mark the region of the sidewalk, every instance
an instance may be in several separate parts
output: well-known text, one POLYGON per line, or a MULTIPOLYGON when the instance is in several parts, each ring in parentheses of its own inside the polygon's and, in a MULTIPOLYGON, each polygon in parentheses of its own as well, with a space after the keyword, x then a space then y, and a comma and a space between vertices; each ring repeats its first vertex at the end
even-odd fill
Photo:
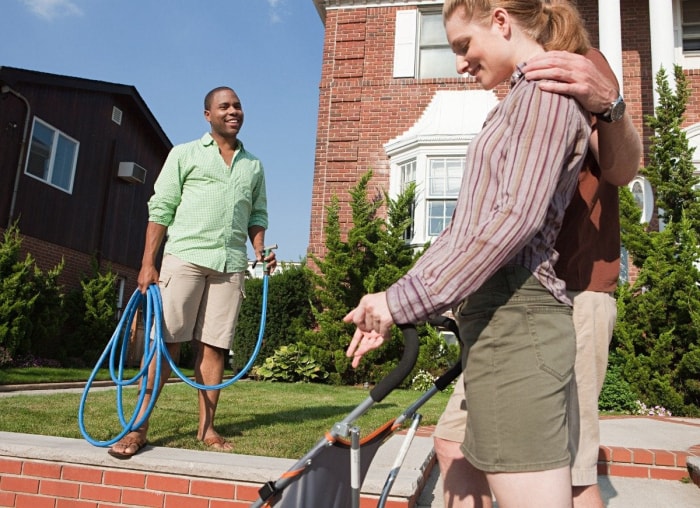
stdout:
MULTIPOLYGON (((686 456, 694 463, 700 456, 700 419, 648 417, 602 417, 600 421, 601 433, 601 456, 599 460, 599 483, 606 508, 655 508, 660 507, 689 508, 700 507, 700 486, 693 483, 682 483, 679 478, 687 477, 686 456)), ((431 472, 428 482, 419 499, 417 508, 445 508, 441 497, 442 485, 437 466, 431 472)), ((425 429, 427 437, 430 429, 425 429)))

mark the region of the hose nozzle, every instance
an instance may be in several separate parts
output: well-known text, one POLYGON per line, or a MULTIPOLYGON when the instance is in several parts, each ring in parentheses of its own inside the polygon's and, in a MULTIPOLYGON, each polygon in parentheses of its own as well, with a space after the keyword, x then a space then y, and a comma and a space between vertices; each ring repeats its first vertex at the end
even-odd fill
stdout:
MULTIPOLYGON (((270 244, 272 245, 265 246, 263 250, 263 257, 264 259, 268 257, 272 251, 278 248, 278 244, 270 244)), ((269 270, 267 266, 267 261, 266 263, 263 259, 263 271, 265 274, 269 274, 269 270)), ((252 267, 254 270, 258 262, 257 258, 252 265, 252 267)))

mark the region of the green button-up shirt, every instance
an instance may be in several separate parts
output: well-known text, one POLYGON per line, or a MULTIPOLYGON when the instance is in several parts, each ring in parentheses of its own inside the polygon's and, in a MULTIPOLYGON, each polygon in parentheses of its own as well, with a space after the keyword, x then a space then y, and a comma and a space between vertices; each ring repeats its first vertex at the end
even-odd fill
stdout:
POLYGON ((261 161, 244 149, 241 142, 229 168, 220 155, 218 145, 210 134, 206 133, 201 139, 176 146, 170 152, 154 186, 154 194, 148 202, 149 220, 167 227, 167 240, 163 251, 186 261, 221 272, 231 273, 246 270, 248 265, 246 243, 249 228, 256 225, 267 229, 268 221, 264 172, 261 161))

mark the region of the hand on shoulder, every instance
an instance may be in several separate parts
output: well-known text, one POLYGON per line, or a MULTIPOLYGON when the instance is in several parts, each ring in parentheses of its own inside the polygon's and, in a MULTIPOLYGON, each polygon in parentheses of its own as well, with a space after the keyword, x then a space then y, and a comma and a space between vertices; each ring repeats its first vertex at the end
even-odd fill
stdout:
POLYGON ((594 113, 602 112, 608 109, 610 105, 619 95, 617 81, 608 63, 599 51, 592 49, 585 56, 564 51, 551 51, 540 54, 530 59, 523 68, 525 79, 540 81, 538 84, 541 89, 550 92, 564 94, 574 97, 587 111, 594 113))

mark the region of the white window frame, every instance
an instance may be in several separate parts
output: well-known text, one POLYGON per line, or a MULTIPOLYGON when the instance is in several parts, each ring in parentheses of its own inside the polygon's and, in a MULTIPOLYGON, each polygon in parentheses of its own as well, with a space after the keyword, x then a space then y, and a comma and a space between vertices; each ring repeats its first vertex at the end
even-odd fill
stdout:
MULTIPOLYGON (((451 78, 457 78, 461 77, 456 71, 455 58, 453 52, 449 51, 450 59, 449 64, 444 65, 451 70, 446 75, 438 74, 421 75, 420 62, 421 52, 426 46, 421 46, 421 38, 422 16, 441 16, 441 11, 434 8, 427 9, 401 10, 396 11, 394 55, 393 77, 398 78, 432 79, 451 78)), ((443 45, 430 44, 429 48, 438 49, 443 45)), ((449 46, 445 37, 444 47, 449 50, 449 46)))
POLYGON ((433 239, 427 235, 427 175, 431 158, 455 158, 466 164, 466 155, 468 146, 480 131, 488 114, 498 103, 498 98, 493 91, 475 90, 438 90, 424 110, 409 129, 384 144, 384 148, 389 161, 390 172, 389 185, 389 194, 393 199, 402 191, 402 167, 415 160, 415 175, 416 187, 414 213, 414 237, 409 241, 413 247, 421 247, 433 239))
POLYGON ((442 13, 438 10, 426 10, 424 11, 419 11, 418 22, 418 32, 416 42, 416 76, 418 79, 445 78, 459 78, 460 76, 456 70, 456 60, 454 54, 449 46, 442 22, 442 13), (438 26, 442 28, 443 37, 440 37, 440 42, 430 41, 432 42, 424 41, 423 33, 424 25, 423 20, 428 16, 438 18, 434 21, 439 21, 438 26), (424 51, 439 51, 439 57, 442 58, 444 53, 444 61, 440 61, 439 72, 433 74, 427 70, 422 71, 422 56, 424 51))
MULTIPOLYGON (((392 157, 390 164, 390 196, 395 197, 402 191, 402 169, 408 163, 415 161, 415 173, 416 191, 414 205, 413 237, 406 240, 411 246, 418 247, 432 241, 437 237, 428 235, 428 207, 431 198, 428 191, 428 176, 431 159, 441 158, 458 159, 464 163, 467 144, 463 143, 447 143, 443 145, 419 144, 414 145, 409 149, 392 157)), ((454 196, 455 203, 458 198, 454 196)))
MULTIPOLYGON (((417 164, 415 159, 409 159, 398 166, 400 187, 399 185, 399 192, 402 194, 411 183, 416 183, 416 170, 417 164)), ((414 200, 409 211, 411 222, 404 233, 404 239, 410 243, 415 234, 415 208, 416 204, 414 196, 414 200)))
POLYGON ((37 117, 34 117, 30 139, 30 145, 26 159, 24 171, 25 175, 43 182, 53 187, 71 195, 73 187, 75 176, 80 143, 55 127, 37 117), (37 125, 52 131, 52 140, 49 148, 48 161, 48 168, 46 168, 46 174, 40 176, 30 172, 30 164, 34 150, 34 136, 37 125), (60 140, 64 140, 72 144, 73 147, 72 160, 65 161, 69 167, 70 175, 68 175, 68 181, 65 187, 56 183, 54 179, 54 173, 57 163, 56 158, 58 146, 60 140))
POLYGON ((457 199, 465 166, 465 155, 460 156, 430 156, 427 158, 426 177, 426 202, 425 206, 426 224, 426 237, 431 239, 436 237, 450 224, 457 199), (443 223, 441 228, 437 230, 432 229, 431 219, 439 217, 431 214, 432 205, 440 202, 444 211, 439 218, 443 223), (445 192, 438 192, 433 190, 432 182, 438 178, 434 171, 441 169, 432 163, 439 163, 444 171, 443 175, 439 179, 444 183, 444 187, 445 192), (457 173, 458 177, 456 182, 451 182, 455 177, 451 171, 457 168, 457 173), (450 189, 454 190, 451 194, 450 189))
POLYGON ((700 69, 700 50, 696 51, 684 51, 683 46, 682 0, 673 0, 673 15, 674 43, 676 55, 676 62, 682 67, 686 69, 700 69))
MULTIPOLYGON (((689 147, 694 148, 692 162, 695 168, 694 173, 695 175, 700 176, 700 122, 683 129, 684 130, 689 147)), ((700 259, 694 264, 700 271, 700 259)))

